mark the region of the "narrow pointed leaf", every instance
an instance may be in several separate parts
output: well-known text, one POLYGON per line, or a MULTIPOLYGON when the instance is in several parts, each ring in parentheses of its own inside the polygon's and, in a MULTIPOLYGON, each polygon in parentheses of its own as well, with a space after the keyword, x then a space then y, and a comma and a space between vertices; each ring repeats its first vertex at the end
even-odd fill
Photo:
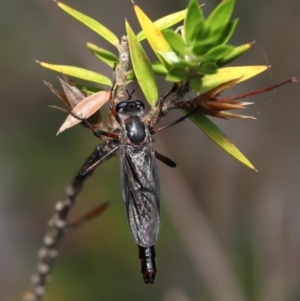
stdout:
MULTIPOLYGON (((248 167, 252 169, 256 170, 254 166, 252 164, 227 137, 212 121, 203 114, 199 112, 199 113, 192 114, 189 118, 211 139, 224 150, 229 154, 239 161, 244 164, 248 167)), ((186 114, 191 111, 189 109, 185 109, 183 110, 186 114)))
POLYGON ((156 51, 157 56, 166 68, 169 66, 176 66, 179 62, 180 64, 180 59, 176 54, 174 51, 166 52, 162 52, 158 50, 157 53, 156 51))
POLYGON ((231 51, 219 60, 217 62, 218 67, 223 66, 235 60, 240 56, 247 51, 252 47, 254 43, 252 42, 253 43, 249 43, 235 47, 234 47, 232 51, 231 51))
POLYGON ((168 71, 167 70, 161 63, 157 62, 156 63, 152 63, 152 67, 155 74, 160 75, 167 75, 168 71))
POLYGON ((221 84, 229 81, 235 79, 240 78, 238 82, 241 82, 246 80, 268 69, 270 67, 266 66, 243 66, 241 67, 232 67, 220 68, 216 74, 210 75, 206 75, 202 78, 203 84, 202 88, 202 92, 209 90, 221 84))
POLYGON ((218 46, 217 46, 208 51, 200 60, 202 63, 210 61, 212 61, 214 62, 221 59, 222 58, 234 49, 234 47, 229 45, 220 45, 218 46))
POLYGON ((113 53, 105 49, 99 47, 94 44, 90 43, 87 43, 87 46, 92 53, 98 58, 105 63, 110 67, 113 68, 116 62, 117 63, 119 61, 118 57, 113 53))
POLYGON ((189 45, 193 43, 196 37, 201 31, 204 25, 204 18, 202 12, 202 11, 199 7, 198 2, 194 0, 190 0, 188 7, 187 15, 184 22, 184 34, 187 45, 189 45))
POLYGON ((167 29, 163 31, 164 36, 167 40, 170 45, 175 52, 179 54, 184 54, 185 48, 185 44, 181 36, 173 30, 169 29, 167 29))
POLYGON ((196 40, 199 42, 195 42, 192 49, 193 54, 199 57, 204 55, 206 53, 211 49, 212 49, 215 42, 213 39, 209 39, 203 40, 199 39, 201 40, 196 40))
MULTIPOLYGON (((168 70, 162 64, 157 62, 158 63, 152 63, 152 67, 154 74, 159 75, 166 76, 168 74, 168 70)), ((134 70, 131 70, 127 72, 127 77, 126 75, 127 82, 133 82, 131 81, 136 80, 136 76, 135 75, 134 70)))
POLYGON ((126 22, 126 28, 128 39, 131 59, 134 71, 138 82, 148 102, 151 106, 155 105, 158 98, 158 92, 155 78, 153 70, 150 62, 144 50, 141 45, 137 39, 128 22, 126 22))
POLYGON ((107 28, 97 21, 92 18, 87 16, 72 8, 58 1, 55 1, 59 7, 69 14, 70 15, 94 31, 99 35, 105 39, 110 43, 115 46, 118 47, 119 43, 119 40, 117 36, 107 28))
POLYGON ((84 80, 101 84, 105 85, 110 86, 112 85, 111 80, 107 77, 98 73, 88 70, 83 68, 66 65, 62 65, 50 64, 43 62, 36 61, 40 64, 40 65, 46 68, 71 76, 84 80))
POLYGON ((210 28, 212 32, 219 29, 220 28, 224 28, 229 21, 231 17, 234 8, 235 2, 235 0, 224 0, 217 6, 209 16, 206 21, 206 25, 210 28))
POLYGON ((157 56, 160 61, 165 65, 169 63, 169 64, 173 64, 173 61, 176 56, 171 47, 160 30, 157 27, 139 7, 134 3, 134 9, 137 16, 139 22, 148 41, 151 47, 157 56))
MULTIPOLYGON (((159 19, 154 22, 155 26, 162 31, 164 29, 169 28, 174 25, 178 23, 184 19, 186 15, 187 9, 180 11, 166 16, 160 19, 159 19)), ((146 37, 143 30, 137 34, 137 39, 140 41, 144 40, 146 37)))
POLYGON ((217 44, 224 44, 228 42, 232 35, 233 34, 238 22, 238 19, 236 19, 230 22, 221 30, 220 35, 218 39, 217 44))
POLYGON ((85 85, 81 83, 81 84, 74 82, 75 86, 83 91, 84 91, 89 95, 93 94, 100 91, 101 91, 105 90, 102 88, 89 85, 85 85))

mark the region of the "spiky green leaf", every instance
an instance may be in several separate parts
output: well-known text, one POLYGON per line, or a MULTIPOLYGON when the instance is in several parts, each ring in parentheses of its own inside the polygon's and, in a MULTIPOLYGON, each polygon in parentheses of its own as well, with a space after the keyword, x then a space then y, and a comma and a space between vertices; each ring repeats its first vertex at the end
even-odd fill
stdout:
POLYGON ((111 80, 107 77, 101 74, 83 68, 66 65, 59 65, 42 62, 37 61, 40 65, 46 68, 56 71, 60 73, 78 78, 83 80, 97 83, 109 86, 113 85, 112 84, 111 80))
POLYGON ((162 33, 157 27, 149 18, 138 6, 134 4, 134 8, 136 15, 146 37, 151 47, 161 62, 163 64, 166 66, 174 64, 174 61, 179 61, 176 55, 167 41, 162 33))
POLYGON ((173 30, 170 29, 166 29, 162 31, 169 44, 170 44, 173 50, 178 54, 184 54, 185 48, 185 44, 181 36, 173 30))
POLYGON ((217 65, 220 67, 225 65, 235 60, 244 53, 248 50, 253 46, 253 43, 249 43, 235 47, 227 54, 217 61, 217 65))
POLYGON ((152 106, 154 106, 158 98, 158 92, 155 78, 153 70, 150 62, 143 48, 140 43, 137 39, 128 22, 126 20, 126 28, 128 39, 131 59, 134 71, 138 82, 148 102, 152 106))
MULTIPOLYGON (((227 137, 212 121, 203 114, 199 112, 199 113, 192 114, 189 118, 211 139, 224 150, 236 159, 250 168, 256 170, 252 164, 227 137)), ((189 113, 192 110, 188 109, 183 109, 185 114, 189 113)))
POLYGON ((98 58, 110 67, 113 68, 116 63, 118 63, 119 59, 118 58, 115 54, 105 49, 101 48, 96 45, 91 43, 87 43, 87 46, 92 53, 98 58))
POLYGON ((212 49, 215 42, 215 41, 211 39, 201 40, 201 39, 195 43, 194 44, 192 48, 192 51, 195 56, 200 57, 204 55, 206 53, 211 49, 212 49))
POLYGON ((238 83, 246 80, 268 69, 268 66, 243 66, 241 67, 233 67, 219 68, 217 73, 212 75, 205 75, 202 80, 203 80, 202 92, 207 91, 211 89, 216 87, 221 84, 235 79, 239 79, 238 83))
MULTIPOLYGON (((176 24, 184 19, 186 15, 187 9, 180 11, 166 16, 155 21, 154 23, 157 28, 162 31, 163 30, 172 26, 176 24)), ((137 39, 140 41, 144 40, 146 37, 143 31, 142 31, 137 34, 137 39)))
POLYGON ((208 51, 203 57, 199 58, 202 63, 212 61, 210 62, 215 62, 221 59, 229 53, 234 49, 234 47, 229 45, 221 45, 217 46, 208 51))
MULTIPOLYGON (((152 67, 154 74, 159 75, 161 75, 166 76, 168 73, 167 69, 161 63, 157 62, 156 63, 152 63, 152 67)), ((136 76, 135 75, 134 70, 131 70, 127 72, 127 77, 126 75, 127 82, 133 82, 131 81, 136 80, 136 76)))
POLYGON ((85 15, 74 9, 58 1, 55 1, 60 8, 79 21, 83 24, 88 27, 94 31, 99 35, 105 39, 110 43, 115 46, 118 47, 119 43, 119 39, 118 38, 114 33, 97 21, 90 17, 85 15))
POLYGON ((231 17, 234 8, 235 2, 235 0, 224 0, 217 6, 209 16, 206 21, 206 25, 210 28, 211 33, 220 29, 221 28, 225 28, 231 17))
POLYGON ((189 3, 188 8, 187 15, 184 22, 184 34, 187 45, 189 45, 193 44, 195 39, 199 34, 202 30, 204 25, 204 18, 202 12, 202 11, 199 7, 198 2, 195 0, 191 0, 189 3))
POLYGON ((227 43, 233 34, 238 23, 238 19, 236 19, 228 23, 225 27, 226 28, 221 28, 220 32, 219 34, 215 34, 215 38, 216 36, 218 38, 217 43, 218 44, 223 44, 227 43))

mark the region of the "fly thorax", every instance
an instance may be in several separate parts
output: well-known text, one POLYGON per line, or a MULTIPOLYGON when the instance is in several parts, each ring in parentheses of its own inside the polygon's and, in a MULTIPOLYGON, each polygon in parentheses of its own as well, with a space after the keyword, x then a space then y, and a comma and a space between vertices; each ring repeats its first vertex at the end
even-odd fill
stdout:
POLYGON ((138 116, 134 115, 130 116, 128 116, 124 121, 125 130, 128 138, 129 138, 130 142, 134 144, 142 144, 144 141, 146 137, 146 127, 145 125, 138 116))

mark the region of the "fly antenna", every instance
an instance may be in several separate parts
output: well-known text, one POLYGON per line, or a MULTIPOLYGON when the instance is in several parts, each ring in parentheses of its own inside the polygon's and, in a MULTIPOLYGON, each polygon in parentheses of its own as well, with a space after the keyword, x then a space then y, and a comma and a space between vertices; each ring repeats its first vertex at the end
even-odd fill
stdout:
POLYGON ((135 90, 135 89, 130 93, 127 88, 126 91, 128 95, 128 100, 132 100, 132 95, 134 94, 135 90))

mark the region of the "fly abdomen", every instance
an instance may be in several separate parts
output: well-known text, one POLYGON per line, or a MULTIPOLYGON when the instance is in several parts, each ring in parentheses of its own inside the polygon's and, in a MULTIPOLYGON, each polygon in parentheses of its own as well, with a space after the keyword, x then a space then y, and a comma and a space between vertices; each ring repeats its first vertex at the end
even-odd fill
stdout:
POLYGON ((156 275, 156 270, 155 251, 154 246, 148 247, 143 247, 138 245, 139 254, 141 271, 144 281, 145 284, 154 284, 155 279, 156 275))

